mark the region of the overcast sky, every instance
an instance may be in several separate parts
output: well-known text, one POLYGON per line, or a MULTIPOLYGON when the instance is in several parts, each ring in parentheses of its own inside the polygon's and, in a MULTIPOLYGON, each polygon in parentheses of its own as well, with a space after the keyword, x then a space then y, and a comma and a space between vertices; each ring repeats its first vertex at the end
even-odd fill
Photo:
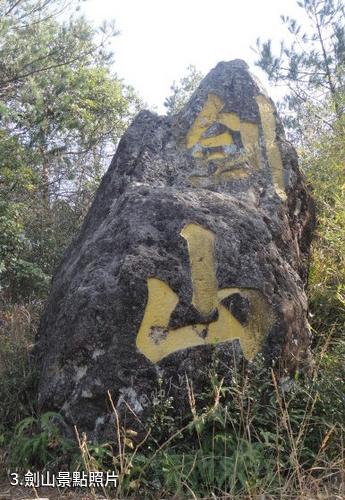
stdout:
POLYGON ((125 82, 134 86, 144 100, 152 107, 156 107, 158 112, 164 112, 163 101, 170 92, 170 86, 173 81, 185 76, 187 66, 192 63, 205 74, 220 61, 238 58, 246 60, 252 70, 263 82, 273 98, 277 98, 277 90, 268 87, 262 72, 253 64, 257 57, 250 47, 254 47, 257 37, 264 39, 270 38, 278 42, 287 36, 280 19, 280 14, 300 17, 302 11, 297 5, 295 0, 117 0, 87 0, 82 7, 83 12, 89 20, 99 26, 103 20, 115 19, 120 35, 114 39, 115 67, 117 73, 125 82))

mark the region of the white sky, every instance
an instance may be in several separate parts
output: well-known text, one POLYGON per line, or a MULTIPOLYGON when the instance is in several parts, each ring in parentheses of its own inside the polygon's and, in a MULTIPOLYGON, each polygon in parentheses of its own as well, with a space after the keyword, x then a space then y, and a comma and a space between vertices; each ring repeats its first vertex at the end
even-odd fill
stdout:
POLYGON ((296 0, 125 0, 88 0, 81 5, 83 14, 97 26, 104 20, 115 19, 120 35, 115 38, 112 48, 115 54, 115 71, 127 83, 132 85, 151 108, 156 108, 158 112, 164 113, 163 101, 170 93, 170 85, 185 75, 187 66, 192 63, 205 74, 220 61, 238 58, 246 60, 252 70, 263 82, 272 97, 276 98, 280 92, 268 86, 267 81, 260 69, 253 65, 257 55, 249 48, 255 46, 257 36, 263 40, 270 38, 278 42, 287 35, 280 19, 280 13, 300 18, 302 10, 297 6, 296 0))

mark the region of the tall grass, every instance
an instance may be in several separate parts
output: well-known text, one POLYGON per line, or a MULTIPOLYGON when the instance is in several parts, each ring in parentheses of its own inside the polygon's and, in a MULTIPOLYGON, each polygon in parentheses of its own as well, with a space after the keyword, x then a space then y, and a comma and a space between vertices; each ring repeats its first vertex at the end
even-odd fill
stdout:
POLYGON ((11 432, 17 423, 25 417, 31 415, 34 410, 36 372, 32 363, 31 354, 41 309, 41 303, 33 302, 22 304, 14 304, 2 302, 0 310, 0 430, 0 436, 11 432))
POLYGON ((208 406, 199 411, 195 404, 195 396, 190 384, 190 415, 184 426, 178 425, 173 433, 169 422, 170 437, 163 442, 159 442, 159 435, 167 432, 163 423, 160 428, 148 426, 148 433, 140 444, 132 440, 130 430, 123 428, 115 418, 114 443, 105 443, 96 450, 85 439, 81 447, 88 471, 92 466, 95 470, 117 469, 119 476, 119 485, 116 492, 117 498, 137 497, 146 498, 258 498, 262 495, 266 498, 299 498, 344 492, 344 467, 345 411, 324 418, 328 405, 328 399, 323 399, 324 386, 316 374, 322 367, 322 357, 320 352, 314 376, 309 382, 296 381, 288 392, 283 391, 274 373, 263 366, 256 366, 255 372, 238 374, 234 377, 231 387, 224 387, 222 380, 213 380, 213 398, 208 406), (100 454, 101 449, 112 450, 106 457, 100 454))

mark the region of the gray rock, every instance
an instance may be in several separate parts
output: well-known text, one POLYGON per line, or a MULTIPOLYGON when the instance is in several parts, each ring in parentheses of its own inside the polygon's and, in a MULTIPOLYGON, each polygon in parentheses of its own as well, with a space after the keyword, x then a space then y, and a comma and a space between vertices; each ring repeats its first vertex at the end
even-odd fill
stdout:
POLYGON ((314 223, 314 206, 299 168, 295 150, 285 138, 283 128, 273 104, 242 60, 218 64, 206 77, 182 111, 173 117, 159 116, 147 111, 140 112, 124 135, 77 238, 67 251, 55 275, 51 292, 41 323, 36 351, 41 370, 39 400, 42 408, 62 411, 68 422, 98 440, 107 435, 114 419, 106 398, 109 390, 119 415, 135 426, 136 416, 144 422, 149 414, 158 379, 163 379, 166 395, 172 397, 177 411, 184 414, 186 399, 186 376, 197 393, 205 388, 209 370, 216 356, 226 378, 235 364, 251 362, 259 352, 284 375, 310 367, 310 332, 307 320, 307 302, 304 290, 307 278, 310 241, 314 223))

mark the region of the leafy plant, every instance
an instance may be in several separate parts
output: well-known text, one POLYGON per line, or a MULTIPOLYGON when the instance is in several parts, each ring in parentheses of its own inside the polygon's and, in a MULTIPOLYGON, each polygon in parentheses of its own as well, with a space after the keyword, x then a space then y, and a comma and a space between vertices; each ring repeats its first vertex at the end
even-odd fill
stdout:
POLYGON ((10 455, 9 460, 12 467, 26 469, 31 468, 40 469, 57 461, 60 465, 66 461, 68 462, 73 451, 75 451, 76 446, 74 442, 63 437, 61 431, 61 425, 63 425, 63 420, 60 414, 52 412, 48 412, 36 418, 31 416, 24 419, 17 425, 10 446, 10 455))

